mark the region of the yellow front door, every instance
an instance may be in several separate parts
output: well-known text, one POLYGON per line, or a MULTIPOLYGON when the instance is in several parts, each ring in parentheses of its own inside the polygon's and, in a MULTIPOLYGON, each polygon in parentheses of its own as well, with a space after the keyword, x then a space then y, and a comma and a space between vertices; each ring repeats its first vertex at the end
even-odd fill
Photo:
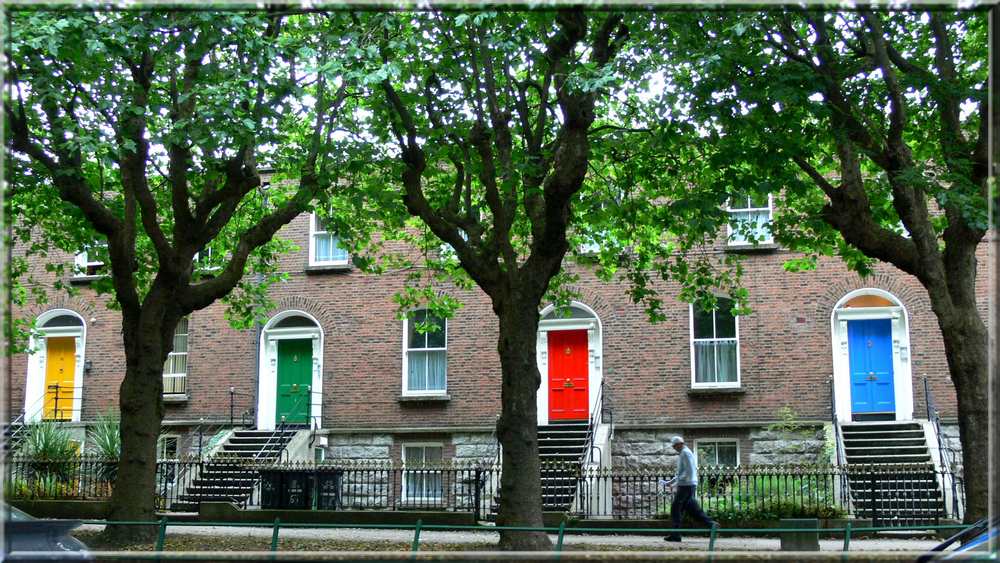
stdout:
POLYGON ((47 337, 44 420, 71 420, 73 411, 75 375, 75 356, 76 348, 75 337, 47 337))

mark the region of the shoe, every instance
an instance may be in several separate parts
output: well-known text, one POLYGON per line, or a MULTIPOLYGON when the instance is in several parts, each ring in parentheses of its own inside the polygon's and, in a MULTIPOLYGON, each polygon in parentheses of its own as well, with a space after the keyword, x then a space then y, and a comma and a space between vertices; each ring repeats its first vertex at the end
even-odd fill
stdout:
POLYGON ((671 542, 681 542, 682 538, 681 537, 676 535, 671 535, 673 536, 668 536, 664 537, 664 541, 671 542))

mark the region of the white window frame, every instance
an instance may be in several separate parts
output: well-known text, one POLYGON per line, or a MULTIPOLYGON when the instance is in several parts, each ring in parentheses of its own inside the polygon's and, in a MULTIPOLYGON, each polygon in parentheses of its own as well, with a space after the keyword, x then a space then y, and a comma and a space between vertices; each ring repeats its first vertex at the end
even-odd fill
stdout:
MULTIPOLYGON (((773 233, 770 227, 767 227, 768 235, 766 239, 758 240, 754 242, 742 239, 734 240, 733 237, 735 233, 733 226, 735 213, 746 213, 763 211, 767 211, 769 222, 773 220, 773 193, 768 193, 768 207, 732 207, 732 199, 728 200, 726 210, 728 216, 727 225, 727 244, 730 246, 751 246, 755 244, 774 244, 773 233)), ((753 205, 748 200, 747 205, 753 205)))
POLYGON ((349 252, 343 260, 329 260, 319 261, 315 259, 316 245, 316 238, 322 236, 329 236, 335 238, 340 247, 340 239, 335 233, 320 228, 318 215, 314 212, 310 214, 309 241, 308 245, 309 255, 309 266, 344 266, 348 265, 350 258, 349 252))
MULTIPOLYGON (((442 242, 438 250, 439 254, 442 258, 453 257, 457 257, 457 253, 451 244, 443 241, 442 242)), ((467 243, 469 240, 469 236, 467 232, 459 228, 458 232, 461 239, 467 243)))
MULTIPOLYGON (((171 395, 187 395, 187 389, 186 380, 188 373, 188 365, 189 356, 188 352, 190 344, 190 319, 185 317, 182 321, 186 321, 188 331, 183 333, 185 340, 185 352, 177 352, 175 348, 170 351, 164 365, 163 377, 164 383, 164 396, 171 395), (168 393, 166 389, 166 379, 184 379, 184 393, 168 393), (171 359, 178 356, 185 356, 185 370, 183 373, 179 372, 166 372, 171 359)), ((176 332, 180 325, 180 320, 175 330, 174 339, 181 333, 176 332)))
POLYGON ((443 471, 427 470, 406 470, 406 452, 407 448, 421 448, 425 451, 423 455, 426 465, 426 448, 432 447, 441 449, 441 464, 444 464, 444 444, 441 442, 408 442, 401 444, 400 455, 401 466, 403 469, 403 478, 401 482, 402 489, 400 497, 402 504, 410 503, 414 504, 429 503, 443 506, 446 498, 444 478, 443 471), (408 485, 408 478, 412 475, 419 474, 424 475, 439 475, 441 478, 441 483, 440 496, 436 497, 412 497, 407 495, 408 485))
MULTIPOLYGON (((700 338, 696 339, 694 333, 694 321, 695 317, 694 304, 689 304, 689 332, 690 352, 691 374, 691 388, 739 388, 741 385, 741 364, 739 315, 734 315, 735 333, 735 338, 700 338), (735 341, 736 345, 736 382, 696 382, 696 375, 697 372, 695 342, 710 342, 735 341)), ((715 319, 713 313, 713 333, 715 333, 714 327, 715 319)))
POLYGON ((88 270, 92 267, 96 270, 106 265, 104 261, 98 260, 91 260, 88 255, 91 248, 98 247, 107 248, 108 244, 106 241, 98 241, 84 246, 75 256, 73 277, 80 278, 85 278, 100 277, 106 275, 106 272, 88 273, 88 270))
MULTIPOLYGON (((156 447, 156 462, 169 461, 178 462, 180 459, 180 434, 169 433, 167 434, 162 434, 157 438, 156 447), (171 458, 161 457, 162 445, 166 440, 174 439, 175 447, 175 457, 171 458)), ((176 482, 177 474, 179 470, 179 464, 175 463, 171 469, 169 477, 166 481, 167 485, 172 485, 176 482)))
MULTIPOLYGON (((448 384, 448 356, 447 352, 448 340, 448 318, 442 318, 444 325, 443 329, 445 344, 444 348, 410 348, 409 343, 410 317, 405 317, 403 323, 403 346, 402 369, 402 394, 405 396, 443 396, 447 394, 448 384), (445 357, 445 364, 444 385, 442 389, 438 390, 410 390, 408 382, 409 354, 411 350, 423 352, 443 352, 445 357)), ((431 314, 429 309, 418 309, 413 312, 424 310, 431 314)))
POLYGON ((199 262, 203 254, 205 259, 209 261, 212 259, 214 253, 211 247, 206 246, 201 251, 194 253, 192 260, 195 272, 214 272, 222 269, 221 265, 208 265, 200 264, 199 262))
POLYGON ((736 448, 736 467, 740 466, 740 447, 739 440, 735 438, 701 438, 694 441, 695 450, 694 451, 698 464, 699 468, 703 467, 714 467, 712 466, 704 465, 698 454, 700 444, 735 444, 736 448))

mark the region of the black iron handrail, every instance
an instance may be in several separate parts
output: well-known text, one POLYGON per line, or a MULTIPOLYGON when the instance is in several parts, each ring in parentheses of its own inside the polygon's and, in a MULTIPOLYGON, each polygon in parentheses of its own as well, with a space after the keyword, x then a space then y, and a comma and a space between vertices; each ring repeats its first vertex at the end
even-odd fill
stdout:
MULTIPOLYGON (((260 455, 269 449, 275 439, 283 439, 286 430, 289 424, 285 416, 281 416, 281 421, 269 437, 264 446, 254 456, 253 460, 256 464, 260 455)), ((290 412, 296 412, 301 405, 303 398, 309 397, 311 402, 311 391, 304 394, 300 394, 290 410, 290 412)), ((284 450, 284 446, 277 454, 276 458, 280 458, 284 450)))
POLYGON ((842 449, 843 445, 840 433, 839 422, 837 415, 834 378, 830 376, 829 382, 831 413, 831 419, 833 427, 835 442, 835 463, 838 467, 844 463, 844 457, 842 449))
MULTIPOLYGON (((250 394, 241 392, 235 390, 235 387, 231 386, 229 389, 229 416, 230 426, 235 426, 235 396, 250 396, 250 394)), ((245 415, 251 409, 246 409, 241 415, 241 422, 245 427, 245 415)))
MULTIPOLYGON (((956 462, 952 457, 954 453, 951 447, 947 446, 943 443, 942 434, 940 426, 940 415, 933 398, 928 379, 925 375, 923 379, 925 399, 928 420, 931 424, 935 437, 938 448, 940 466, 942 471, 947 471, 952 475, 951 483, 952 505, 953 513, 957 515, 960 514, 958 496, 958 482, 963 480, 952 469, 956 462)), ((946 484, 942 482, 942 488, 946 484)))
POLYGON ((601 386, 599 386, 595 409, 588 421, 588 429, 585 447, 580 460, 581 465, 585 464, 588 458, 593 461, 592 453, 595 447, 600 451, 600 447, 594 444, 597 428, 603 422, 604 398, 604 390, 605 384, 602 378, 601 386))

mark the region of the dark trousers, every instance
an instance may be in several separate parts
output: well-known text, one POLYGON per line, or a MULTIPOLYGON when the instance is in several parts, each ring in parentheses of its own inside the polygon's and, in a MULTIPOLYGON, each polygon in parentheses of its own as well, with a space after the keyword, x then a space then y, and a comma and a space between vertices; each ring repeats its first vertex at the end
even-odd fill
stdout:
MULTIPOLYGON (((684 512, 690 513, 694 519, 700 521, 707 527, 711 527, 715 523, 703 511, 694 496, 696 485, 677 485, 676 492, 671 507, 672 528, 679 529, 682 527, 682 519, 684 512)), ((675 533, 673 535, 679 535, 675 533)))

